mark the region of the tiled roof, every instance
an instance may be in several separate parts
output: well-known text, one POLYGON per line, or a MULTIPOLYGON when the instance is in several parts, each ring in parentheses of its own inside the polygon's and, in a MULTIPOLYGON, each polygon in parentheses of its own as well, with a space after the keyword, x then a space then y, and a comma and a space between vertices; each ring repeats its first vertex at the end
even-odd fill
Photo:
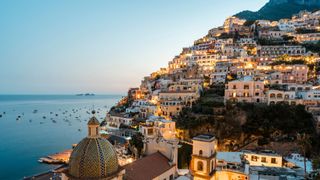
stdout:
POLYGON ((150 180, 162 174, 172 168, 173 166, 169 164, 169 159, 159 152, 156 152, 156 153, 149 155, 134 162, 125 166, 124 167, 126 172, 126 176, 125 174, 127 180, 150 180))

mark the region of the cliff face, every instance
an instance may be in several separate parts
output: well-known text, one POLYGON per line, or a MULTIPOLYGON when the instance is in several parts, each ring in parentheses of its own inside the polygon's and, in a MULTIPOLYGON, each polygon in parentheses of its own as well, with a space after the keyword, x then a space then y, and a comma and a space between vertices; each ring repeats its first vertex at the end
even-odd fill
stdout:
POLYGON ((270 0, 269 2, 258 11, 257 12, 247 11, 243 11, 235 15, 236 16, 243 19, 252 20, 264 19, 267 20, 278 20, 284 18, 289 18, 293 15, 303 10, 313 11, 315 10, 319 10, 320 8, 320 0, 270 0))

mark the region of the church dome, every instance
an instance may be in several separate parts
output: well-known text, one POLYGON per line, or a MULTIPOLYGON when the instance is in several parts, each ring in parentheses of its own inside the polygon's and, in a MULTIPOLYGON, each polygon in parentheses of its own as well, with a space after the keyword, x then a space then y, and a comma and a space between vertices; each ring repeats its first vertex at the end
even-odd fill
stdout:
POLYGON ((69 164, 69 169, 68 173, 72 179, 101 179, 106 178, 113 174, 117 172, 119 168, 117 156, 116 152, 113 147, 111 143, 105 139, 101 138, 102 137, 94 138, 87 137, 80 141, 79 143, 74 149, 70 157, 69 164))

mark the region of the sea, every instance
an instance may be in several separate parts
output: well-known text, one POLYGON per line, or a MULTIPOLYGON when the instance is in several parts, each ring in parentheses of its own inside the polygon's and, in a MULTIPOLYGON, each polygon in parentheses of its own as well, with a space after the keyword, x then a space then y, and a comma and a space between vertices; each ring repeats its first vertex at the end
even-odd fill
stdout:
POLYGON ((96 111, 95 116, 101 121, 104 119, 109 109, 121 99, 121 95, 103 95, 87 96, 65 95, 0 95, 0 180, 15 180, 48 171, 54 169, 57 165, 49 165, 38 162, 39 158, 65 150, 72 148, 72 144, 76 144, 87 135, 87 128, 86 124, 91 115, 92 110, 96 111))

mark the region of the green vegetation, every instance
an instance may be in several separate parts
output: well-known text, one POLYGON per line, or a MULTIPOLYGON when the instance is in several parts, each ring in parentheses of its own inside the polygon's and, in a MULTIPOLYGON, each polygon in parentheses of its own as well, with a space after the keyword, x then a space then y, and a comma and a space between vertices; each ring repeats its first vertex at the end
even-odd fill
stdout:
POLYGON ((298 34, 302 34, 315 33, 319 33, 319 31, 314 29, 306 29, 298 28, 300 29, 296 29, 297 33, 298 34))
POLYGON ((178 150, 178 168, 181 169, 188 169, 189 167, 189 165, 191 161, 192 150, 192 146, 188 144, 183 144, 185 143, 181 144, 181 146, 178 150))
POLYGON ((142 154, 143 144, 143 135, 141 133, 137 133, 133 135, 131 140, 129 142, 131 147, 133 147, 137 149, 137 155, 139 158, 142 154))
POLYGON ((280 131, 285 134, 296 135, 297 132, 302 133, 316 133, 313 124, 313 119, 312 115, 305 110, 304 106, 300 105, 295 106, 291 106, 286 104, 278 104, 269 106, 261 104, 261 105, 245 103, 240 103, 236 106, 242 110, 246 112, 246 123, 242 126, 242 130, 246 133, 262 136, 268 138, 272 133, 276 131, 280 131))
POLYGON ((221 33, 219 37, 221 39, 225 39, 234 38, 234 35, 227 33, 221 33))
POLYGON ((317 62, 315 65, 315 70, 316 72, 320 72, 320 62, 317 62))
POLYGON ((255 20, 248 20, 244 23, 244 27, 245 26, 249 27, 255 23, 255 20))
POLYGON ((297 59, 299 60, 293 60, 289 61, 285 60, 277 60, 271 63, 272 66, 286 64, 284 65, 289 65, 302 64, 300 65, 304 64, 307 64, 306 61, 301 59, 302 60, 297 59))
POLYGON ((306 48, 307 52, 309 51, 320 54, 320 41, 316 42, 318 43, 310 43, 302 44, 302 46, 304 46, 306 48))
POLYGON ((282 38, 284 41, 293 41, 294 39, 294 37, 293 36, 283 35, 282 38))
POLYGON ((204 92, 196 104, 192 106, 191 110, 193 113, 206 114, 213 114, 213 108, 215 107, 219 107, 224 106, 224 105, 221 98, 220 97, 224 96, 224 91, 225 87, 224 85, 220 85, 218 86, 214 86, 204 92))
POLYGON ((251 137, 258 137, 257 142, 259 146, 267 145, 271 142, 297 142, 297 133, 304 133, 309 136, 312 146, 312 151, 306 150, 307 156, 311 156, 310 152, 319 152, 320 148, 320 142, 317 140, 319 137, 316 132, 312 115, 306 111, 304 106, 300 105, 294 106, 283 103, 273 105, 245 103, 240 103, 234 104, 228 103, 224 106, 212 96, 216 93, 210 93, 206 92, 199 102, 191 108, 185 108, 176 120, 177 128, 187 130, 190 137, 192 137, 200 133, 212 133, 216 135, 219 140, 230 139, 244 143, 251 137), (244 137, 245 139, 240 140, 240 137, 244 137))
POLYGON ((285 18, 291 18, 291 16, 298 13, 302 10, 312 11, 320 8, 318 7, 320 6, 313 5, 315 6, 298 5, 300 4, 291 3, 287 3, 277 4, 268 3, 258 11, 257 12, 247 11, 243 11, 235 15, 236 16, 243 19, 250 20, 257 20, 261 19, 270 20, 277 20, 285 18))
POLYGON ((299 44, 298 42, 290 40, 290 39, 289 35, 288 37, 284 37, 286 38, 282 40, 275 40, 265 39, 261 38, 257 40, 257 43, 261 45, 295 45, 299 44))
POLYGON ((319 155, 315 157, 314 156, 312 163, 313 170, 314 169, 319 169, 320 171, 320 155, 319 155))
POLYGON ((305 178, 307 177, 306 164, 306 152, 309 151, 310 151, 311 147, 310 135, 309 135, 305 133, 301 134, 297 134, 297 141, 300 148, 300 153, 303 155, 304 159, 304 170, 305 178))
POLYGON ((285 91, 286 89, 286 87, 282 85, 278 84, 274 84, 270 85, 266 85, 267 87, 274 90, 278 90, 285 91))

